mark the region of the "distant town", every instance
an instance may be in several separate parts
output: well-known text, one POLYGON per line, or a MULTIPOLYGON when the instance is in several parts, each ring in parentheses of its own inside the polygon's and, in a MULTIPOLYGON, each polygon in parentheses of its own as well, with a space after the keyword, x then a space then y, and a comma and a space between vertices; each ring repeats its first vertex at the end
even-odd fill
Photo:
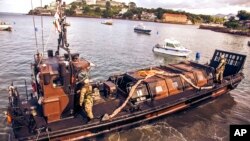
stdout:
MULTIPOLYGON (((106 18, 121 19, 138 20, 145 21, 166 23, 183 24, 208 24, 213 26, 219 27, 223 26, 223 27, 236 30, 244 30, 244 32, 250 32, 250 13, 243 10, 239 11, 237 15, 230 14, 226 15, 219 14, 215 15, 211 15, 193 14, 188 12, 182 11, 175 11, 170 9, 156 8, 157 9, 152 8, 150 9, 139 7, 138 8, 135 2, 130 2, 127 4, 123 2, 118 2, 114 0, 77 0, 69 4, 64 3, 64 11, 67 16, 85 17, 96 18, 106 18)), ((37 7, 33 10, 30 10, 28 14, 52 16, 56 13, 56 2, 54 1, 51 3, 42 7, 37 7)))

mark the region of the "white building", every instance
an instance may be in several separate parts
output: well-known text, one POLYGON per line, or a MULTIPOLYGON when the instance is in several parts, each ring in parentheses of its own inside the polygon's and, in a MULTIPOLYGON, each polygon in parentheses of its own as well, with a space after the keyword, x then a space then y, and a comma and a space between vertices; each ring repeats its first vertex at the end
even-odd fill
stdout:
POLYGON ((86 0, 86 4, 89 5, 95 5, 96 4, 96 0, 86 0))
POLYGON ((122 8, 122 9, 119 13, 119 14, 123 14, 127 12, 129 10, 126 8, 122 8))

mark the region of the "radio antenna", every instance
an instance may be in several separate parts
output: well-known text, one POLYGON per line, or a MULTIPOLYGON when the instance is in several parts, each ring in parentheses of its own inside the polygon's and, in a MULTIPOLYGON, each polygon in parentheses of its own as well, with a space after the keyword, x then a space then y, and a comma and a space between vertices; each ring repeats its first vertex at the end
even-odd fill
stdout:
POLYGON ((34 13, 33 4, 32 0, 31 1, 31 5, 33 18, 33 23, 35 35, 36 46, 37 52, 38 54, 38 48, 37 37, 36 33, 37 29, 35 25, 34 13))
MULTIPOLYGON (((44 45, 44 41, 43 30, 43 15, 41 13, 41 22, 42 36, 42 42, 43 52, 43 56, 45 51, 44 45)), ((41 8, 42 6, 42 0, 40 1, 41 3, 41 8)))

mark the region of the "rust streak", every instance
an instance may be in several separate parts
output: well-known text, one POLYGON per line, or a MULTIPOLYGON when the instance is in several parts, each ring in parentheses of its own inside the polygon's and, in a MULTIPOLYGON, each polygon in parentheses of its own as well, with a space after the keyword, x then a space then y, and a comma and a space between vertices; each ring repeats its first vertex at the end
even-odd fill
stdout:
POLYGON ((80 140, 90 136, 93 135, 90 131, 83 131, 85 132, 76 133, 68 135, 67 135, 53 139, 51 140, 54 141, 59 141, 57 140, 64 141, 71 141, 80 140))
POLYGON ((159 111, 151 114, 149 114, 144 117, 149 118, 150 118, 159 116, 172 113, 177 111, 188 107, 189 106, 184 103, 182 103, 177 105, 176 105, 172 107, 159 111))
POLYGON ((216 92, 212 94, 212 97, 217 97, 225 93, 227 89, 228 88, 223 88, 221 89, 216 92))

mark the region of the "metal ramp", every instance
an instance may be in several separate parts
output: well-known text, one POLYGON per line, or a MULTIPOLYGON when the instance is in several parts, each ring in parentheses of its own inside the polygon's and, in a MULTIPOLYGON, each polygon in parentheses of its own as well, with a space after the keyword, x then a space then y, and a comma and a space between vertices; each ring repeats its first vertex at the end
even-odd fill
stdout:
POLYGON ((220 57, 223 53, 224 54, 227 61, 227 62, 224 73, 224 77, 237 74, 238 73, 242 70, 246 59, 246 55, 239 54, 225 51, 219 50, 215 50, 215 52, 209 66, 210 66, 216 69, 216 68, 219 64, 220 57))

